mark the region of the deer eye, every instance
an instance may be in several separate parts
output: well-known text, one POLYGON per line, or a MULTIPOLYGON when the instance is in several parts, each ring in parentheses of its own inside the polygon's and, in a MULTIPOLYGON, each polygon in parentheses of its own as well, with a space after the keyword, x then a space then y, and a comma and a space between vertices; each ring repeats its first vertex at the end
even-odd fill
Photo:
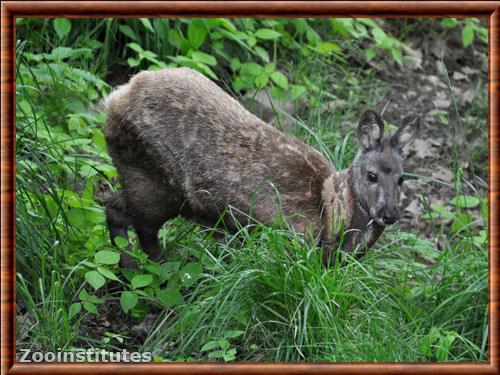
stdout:
POLYGON ((397 186, 401 186, 404 181, 404 179, 402 175, 398 180, 397 184, 399 185, 397 186))
POLYGON ((369 181, 373 183, 379 182, 378 181, 378 177, 375 173, 371 172, 368 172, 367 176, 369 181))

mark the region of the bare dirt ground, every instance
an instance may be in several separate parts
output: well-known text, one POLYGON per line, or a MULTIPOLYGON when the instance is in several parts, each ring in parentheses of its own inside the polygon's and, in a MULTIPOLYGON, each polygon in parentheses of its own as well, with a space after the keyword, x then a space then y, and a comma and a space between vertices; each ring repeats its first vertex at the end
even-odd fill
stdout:
MULTIPOLYGON (((465 182, 461 186, 462 193, 487 197, 488 169, 488 109, 488 66, 486 46, 478 43, 463 49, 458 31, 445 35, 417 35, 408 43, 413 50, 414 62, 409 64, 406 71, 395 71, 389 79, 395 87, 399 87, 408 89, 403 95, 396 95, 392 98, 391 107, 396 114, 412 111, 422 114, 423 119, 420 133, 414 143, 409 147, 406 170, 419 176, 416 180, 407 181, 401 205, 405 213, 401 223, 402 227, 409 231, 418 231, 419 235, 430 237, 436 232, 432 227, 434 222, 421 219, 429 204, 443 204, 450 212, 457 209, 448 204, 456 193, 454 180, 458 169, 462 171, 465 182)), ((482 225, 478 207, 469 211, 475 221, 482 225)))

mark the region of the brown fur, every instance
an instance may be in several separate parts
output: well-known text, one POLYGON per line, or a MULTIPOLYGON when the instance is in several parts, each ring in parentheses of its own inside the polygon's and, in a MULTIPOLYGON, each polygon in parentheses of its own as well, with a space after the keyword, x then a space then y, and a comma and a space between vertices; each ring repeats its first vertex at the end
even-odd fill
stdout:
MULTIPOLYGON (((230 227, 235 227, 235 220, 245 225, 250 217, 261 223, 270 223, 282 211, 294 229, 305 234, 320 235, 328 252, 334 242, 338 241, 341 217, 345 229, 354 227, 364 231, 369 219, 365 218, 357 203, 357 190, 353 188, 353 174, 349 171, 337 172, 324 156, 298 139, 280 132, 250 113, 214 83, 199 73, 187 68, 174 68, 153 72, 142 72, 133 77, 130 82, 114 91, 107 100, 105 134, 110 154, 119 173, 123 187, 107 204, 107 215, 112 241, 116 235, 126 235, 126 228, 131 224, 137 232, 142 247, 154 257, 158 255, 160 248, 157 237, 158 230, 165 221, 179 215, 206 223, 215 223, 227 206, 235 208, 226 223, 230 227)), ((373 235, 362 241, 372 244, 382 231, 375 230, 373 235)), ((353 235, 349 242, 361 241, 353 235)), ((365 139, 374 134, 365 131, 365 139)))

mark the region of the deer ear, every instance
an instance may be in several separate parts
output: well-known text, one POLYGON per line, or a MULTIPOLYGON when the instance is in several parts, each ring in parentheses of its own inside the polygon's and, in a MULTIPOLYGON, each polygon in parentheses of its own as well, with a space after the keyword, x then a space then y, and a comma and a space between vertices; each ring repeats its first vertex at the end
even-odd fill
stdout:
POLYGON ((384 129, 384 125, 381 117, 379 113, 372 109, 370 109, 363 112, 359 121, 357 132, 358 139, 365 149, 372 149, 379 145, 383 135, 384 129))
POLYGON ((417 114, 413 113, 408 115, 403 119, 402 124, 399 128, 394 134, 391 138, 391 145, 396 148, 400 150, 415 137, 420 127, 420 118, 417 114))

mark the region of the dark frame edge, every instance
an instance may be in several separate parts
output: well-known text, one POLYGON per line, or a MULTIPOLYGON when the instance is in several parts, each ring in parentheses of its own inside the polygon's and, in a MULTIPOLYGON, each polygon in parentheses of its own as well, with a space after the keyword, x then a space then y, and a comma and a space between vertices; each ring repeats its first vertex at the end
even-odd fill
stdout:
POLYGON ((14 208, 14 159, 14 108, 14 47, 13 16, 9 8, 2 3, 1 10, 2 33, 1 40, 1 138, 1 273, 1 372, 5 373, 14 365, 15 309, 15 273, 14 250, 15 237, 14 226, 15 215, 14 208))
POLYGON ((427 17, 463 17, 490 16, 498 7, 498 1, 382 1, 369 3, 354 1, 306 1, 298 0, 278 1, 274 0, 266 1, 259 0, 215 1, 194 1, 149 1, 127 2, 125 7, 121 1, 45 1, 41 2, 31 1, 9 1, 5 2, 13 13, 20 17, 38 16, 47 17, 53 16, 66 17, 107 17, 111 16, 130 17, 162 17, 228 16, 237 17, 325 17, 330 14, 343 17, 360 16, 395 17, 403 15, 407 17, 417 17, 425 13, 427 17))
POLYGON ((500 261, 499 255, 500 245, 500 224, 498 204, 500 199, 499 175, 500 153, 500 69, 499 65, 500 47, 500 8, 498 8, 490 15, 489 24, 489 118, 489 213, 489 290, 490 295, 489 306, 489 361, 497 366, 499 362, 499 324, 498 320, 499 300, 499 283, 500 261))

